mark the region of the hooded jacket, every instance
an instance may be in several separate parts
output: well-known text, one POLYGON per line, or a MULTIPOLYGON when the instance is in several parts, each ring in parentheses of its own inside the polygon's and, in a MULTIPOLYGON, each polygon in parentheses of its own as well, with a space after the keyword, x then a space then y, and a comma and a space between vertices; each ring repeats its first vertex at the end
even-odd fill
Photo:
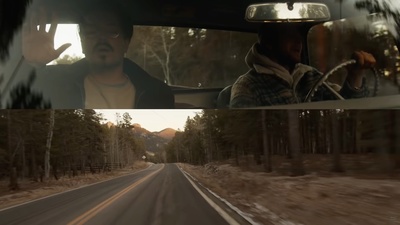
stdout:
MULTIPOLYGON (((323 74, 314 68, 300 63, 296 64, 292 74, 282 66, 274 62, 267 57, 259 53, 257 49, 260 44, 255 44, 250 50, 245 58, 246 62, 250 69, 246 74, 240 76, 233 85, 231 93, 230 106, 232 108, 252 107, 299 103, 304 102, 307 95, 312 86, 323 74)), ((361 90, 354 90, 346 81, 343 87, 334 84, 330 84, 335 89, 340 90, 340 94, 345 98, 357 98, 364 97, 369 93, 366 89, 364 80, 361 90)), ((313 101, 332 100, 337 99, 326 87, 321 86, 311 100, 313 101)))
MULTIPOLYGON (((63 108, 80 109, 85 108, 85 99, 84 80, 89 71, 89 65, 85 58, 70 65, 58 65, 46 66, 45 68, 37 70, 37 78, 35 86, 37 88, 42 92, 45 99, 51 99, 51 108, 63 108)), ((163 109, 174 108, 174 96, 170 88, 164 83, 146 73, 143 69, 133 62, 127 59, 124 59, 123 70, 135 87, 136 91, 135 98, 135 109, 163 109)))

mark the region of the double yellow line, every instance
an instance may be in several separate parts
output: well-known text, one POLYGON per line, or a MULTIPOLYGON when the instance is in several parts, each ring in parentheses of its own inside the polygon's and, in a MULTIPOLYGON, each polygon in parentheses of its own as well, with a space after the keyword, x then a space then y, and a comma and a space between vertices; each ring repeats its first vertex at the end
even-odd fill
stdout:
POLYGON ((95 216, 102 210, 110 205, 122 196, 130 191, 143 182, 163 169, 165 165, 163 164, 161 168, 157 170, 143 178, 137 181, 121 191, 102 202, 96 206, 75 219, 66 225, 82 225, 95 216))

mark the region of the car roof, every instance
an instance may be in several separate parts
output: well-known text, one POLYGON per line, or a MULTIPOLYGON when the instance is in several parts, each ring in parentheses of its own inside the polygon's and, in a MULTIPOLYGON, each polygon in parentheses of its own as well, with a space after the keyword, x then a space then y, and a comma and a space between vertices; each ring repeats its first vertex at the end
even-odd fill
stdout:
MULTIPOLYGON (((196 0, 113 0, 121 3, 127 9, 131 12, 132 21, 136 25, 157 25, 166 26, 193 27, 242 31, 255 32, 260 24, 251 23, 247 22, 244 18, 246 7, 253 3, 268 2, 279 2, 275 0, 196 0)), ((41 0, 47 3, 50 7, 60 12, 60 20, 67 23, 76 22, 77 13, 80 6, 89 0, 41 0)), ((332 19, 338 18, 335 12, 339 6, 337 0, 307 0, 307 2, 319 2, 326 3, 330 9, 332 19)))

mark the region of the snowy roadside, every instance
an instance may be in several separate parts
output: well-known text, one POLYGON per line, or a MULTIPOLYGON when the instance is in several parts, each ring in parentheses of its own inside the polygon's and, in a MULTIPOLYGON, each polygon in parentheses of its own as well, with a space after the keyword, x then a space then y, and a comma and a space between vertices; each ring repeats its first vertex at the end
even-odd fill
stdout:
POLYGON ((53 179, 53 178, 48 181, 41 183, 27 180, 19 181, 20 189, 19 191, 11 191, 7 190, 8 180, 0 181, 0 210, 13 206, 55 194, 86 186, 95 183, 104 181, 133 173, 146 168, 151 165, 148 163, 137 163, 131 167, 123 169, 116 170, 111 172, 103 173, 81 175, 74 177, 69 178, 67 177, 62 177, 58 180, 53 179))
POLYGON ((280 225, 296 225, 300 224, 309 225, 366 224, 400 225, 400 181, 392 180, 358 179, 351 177, 320 177, 316 175, 308 175, 300 177, 274 176, 259 172, 246 172, 226 164, 222 165, 210 164, 204 166, 194 166, 186 164, 179 164, 183 169, 194 177, 205 186, 222 198, 229 202, 259 223, 264 224, 270 223, 280 225))

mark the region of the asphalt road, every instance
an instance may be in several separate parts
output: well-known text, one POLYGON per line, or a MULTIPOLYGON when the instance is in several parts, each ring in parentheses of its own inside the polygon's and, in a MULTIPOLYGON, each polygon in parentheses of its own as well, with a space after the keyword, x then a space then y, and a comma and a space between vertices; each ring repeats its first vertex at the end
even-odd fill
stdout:
POLYGON ((56 195, 26 204, 0 211, 0 225, 11 225, 35 225, 39 224, 50 225, 66 224, 71 225, 85 224, 92 225, 143 225, 211 225, 228 224, 206 201, 194 188, 175 164, 156 164, 143 171, 130 175, 56 195))

